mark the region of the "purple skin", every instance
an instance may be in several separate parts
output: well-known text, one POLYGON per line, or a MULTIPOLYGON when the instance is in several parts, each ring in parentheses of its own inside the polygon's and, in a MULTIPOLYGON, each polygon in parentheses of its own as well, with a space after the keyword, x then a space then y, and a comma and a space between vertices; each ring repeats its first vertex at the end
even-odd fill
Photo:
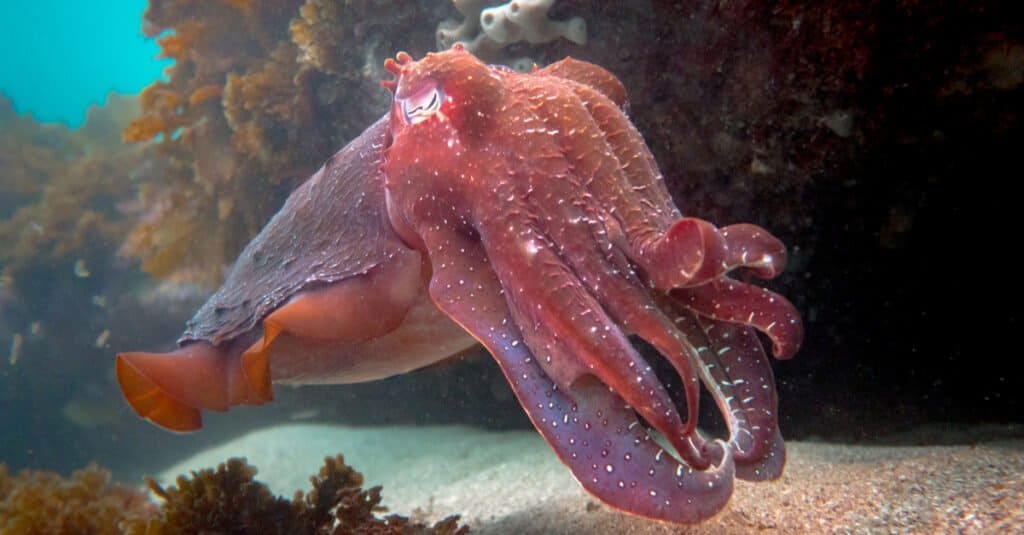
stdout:
POLYGON ((260 404, 273 398, 271 383, 342 383, 377 379, 436 362, 481 343, 496 358, 532 423, 586 490, 613 507, 629 513, 677 523, 695 523, 713 515, 728 502, 735 477, 762 481, 780 476, 785 460, 771 366, 755 330, 769 336, 776 358, 790 358, 799 348, 803 330, 798 313, 784 297, 728 275, 735 270, 747 278, 774 278, 784 267, 787 252, 780 242, 758 226, 739 224, 719 229, 704 220, 682 216, 668 194, 653 157, 624 112, 625 90, 614 76, 597 66, 569 59, 524 75, 485 65, 459 47, 415 61, 404 53, 385 64, 396 78, 383 84, 395 93, 392 112, 343 149, 299 189, 243 253, 227 281, 191 321, 177 351, 168 354, 124 353, 117 356, 118 378, 129 402, 143 418, 185 432, 201 426, 200 409, 225 410, 236 404, 260 404), (680 412, 648 364, 627 339, 633 334, 645 340, 665 357, 684 381, 685 409, 680 412), (712 393, 730 430, 726 439, 708 439, 696 428, 700 383, 712 393))

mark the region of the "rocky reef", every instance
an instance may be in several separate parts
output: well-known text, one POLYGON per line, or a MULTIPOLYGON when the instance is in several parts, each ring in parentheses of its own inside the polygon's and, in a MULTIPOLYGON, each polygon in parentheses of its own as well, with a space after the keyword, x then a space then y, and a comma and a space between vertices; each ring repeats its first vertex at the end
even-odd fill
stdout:
POLYGON ((875 2, 861 0, 815 7, 744 0, 721 10, 716 2, 696 2, 685 7, 673 2, 606 3, 587 0, 445 1, 396 4, 385 0, 237 2, 196 3, 179 0, 153 0, 145 15, 147 34, 158 38, 165 57, 174 58, 167 81, 154 83, 141 97, 142 111, 123 132, 127 142, 153 141, 164 173, 146 192, 142 216, 129 235, 122 252, 141 259, 144 271, 159 277, 214 285, 240 249, 273 213, 291 189, 386 109, 388 97, 379 87, 382 60, 400 49, 419 55, 463 41, 487 59, 519 65, 542 64, 570 55, 598 63, 617 74, 629 89, 631 114, 649 143, 681 206, 714 220, 750 220, 771 225, 784 239, 807 233, 818 215, 804 201, 833 167, 847 162, 866 134, 865 88, 878 62, 878 22, 883 13, 875 2))
POLYGON ((145 14, 145 33, 159 40, 163 56, 175 60, 167 72, 168 81, 155 83, 141 94, 142 112, 123 130, 126 142, 153 142, 165 171, 143 199, 144 213, 129 235, 121 252, 142 259, 142 270, 157 277, 215 285, 243 245, 258 231, 290 190, 387 109, 388 95, 378 84, 384 77, 383 60, 401 49, 420 55, 435 49, 434 28, 457 8, 465 14, 465 21, 450 39, 470 38, 475 30, 484 30, 480 50, 496 52, 518 42, 541 44, 563 36, 580 43, 585 42, 585 24, 579 16, 564 21, 547 18, 553 1, 520 1, 487 8, 491 2, 440 2, 396 3, 383 0, 328 1, 220 2, 195 3, 178 0, 152 0, 145 14))
POLYGON ((110 95, 105 106, 90 109, 84 126, 73 131, 61 125, 36 123, 31 117, 16 116, 7 100, 0 97, 0 340, 5 350, 0 358, 0 403, 4 408, 4 425, 20 431, 0 439, 0 458, 20 467, 26 457, 34 456, 48 466, 51 460, 67 471, 93 459, 81 449, 65 447, 69 441, 86 448, 89 441, 65 435, 73 428, 65 414, 85 425, 111 420, 119 406, 105 365, 110 345, 130 333, 117 327, 131 324, 118 314, 123 304, 138 301, 130 289, 142 278, 132 264, 116 254, 135 222, 148 183, 160 174, 162 163, 151 157, 150 146, 122 144, 120 131, 139 110, 136 98, 110 95))
POLYGON ((537 62, 528 56, 508 57, 504 52, 509 46, 518 43, 543 44, 563 38, 578 45, 587 44, 586 21, 578 15, 566 20, 554 20, 549 17, 549 12, 554 4, 554 0, 515 0, 492 6, 493 2, 486 0, 452 0, 453 5, 464 18, 461 22, 446 18, 438 25, 436 36, 438 50, 450 49, 455 43, 460 43, 468 50, 485 61, 507 65, 521 72, 526 72, 537 62))
POLYGON ((120 204, 132 196, 136 181, 144 171, 145 147, 127 147, 120 142, 120 130, 128 118, 138 113, 135 98, 111 95, 106 106, 90 108, 84 127, 73 131, 61 125, 42 125, 29 117, 17 116, 6 98, 0 95, 0 159, 4 176, 0 183, 0 264, 5 276, 16 280, 32 271, 56 265, 65 266, 69 274, 79 262, 79 273, 84 274, 88 266, 105 262, 117 248, 134 221, 127 206, 120 204))
POLYGON ((272 2, 191 2, 176 0, 153 0, 145 14, 145 33, 158 39, 164 56, 174 59, 166 82, 157 82, 141 94, 142 113, 123 130, 126 142, 152 141, 168 169, 144 201, 145 212, 126 240, 124 251, 141 259, 143 270, 155 276, 215 284, 243 245, 260 228, 291 189, 318 167, 327 156, 376 119, 387 105, 387 95, 379 88, 384 58, 410 43, 393 41, 398 36, 416 35, 412 30, 428 15, 416 8, 393 10, 389 2, 368 0, 347 2, 281 0, 272 2))

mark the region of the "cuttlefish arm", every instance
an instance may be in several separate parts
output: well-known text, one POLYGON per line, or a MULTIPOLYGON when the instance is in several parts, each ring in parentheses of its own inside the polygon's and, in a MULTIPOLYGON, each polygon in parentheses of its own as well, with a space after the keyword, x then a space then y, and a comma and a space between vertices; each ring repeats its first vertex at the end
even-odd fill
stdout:
POLYGON ((461 234, 437 231, 424 233, 423 239, 435 267, 429 286, 430 295, 436 305, 476 338, 495 358, 534 425, 552 449, 585 489, 609 505, 629 513, 680 523, 693 523, 711 516, 723 508, 732 493, 735 469, 730 450, 725 448, 717 466, 701 471, 692 469, 654 440, 633 409, 617 394, 591 375, 582 376, 566 388, 560 387, 550 376, 530 348, 511 310, 500 279, 483 243, 461 234))
POLYGON ((272 399, 270 358, 276 344, 283 349, 274 356, 274 379, 302 381, 306 375, 325 375, 330 366, 353 369, 351 381, 384 377, 425 363, 397 360, 356 363, 358 344, 383 336, 400 325, 422 289, 425 275, 421 254, 403 243, 388 224, 380 166, 383 150, 388 141, 388 118, 383 118, 340 151, 289 197, 284 206, 245 249, 224 284, 191 319, 176 351, 165 354, 130 352, 117 355, 116 374, 126 399, 139 415, 171 430, 186 431, 201 427, 201 410, 223 411, 236 404, 262 404, 272 399), (310 355, 327 355, 318 361, 310 355))

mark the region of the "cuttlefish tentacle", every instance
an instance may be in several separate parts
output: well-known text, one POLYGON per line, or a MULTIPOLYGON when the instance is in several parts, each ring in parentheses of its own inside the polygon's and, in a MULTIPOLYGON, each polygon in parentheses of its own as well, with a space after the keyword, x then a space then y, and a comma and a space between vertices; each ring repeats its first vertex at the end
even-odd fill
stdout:
POLYGON ((579 83, 568 83, 553 89, 536 79, 523 79, 516 87, 531 105, 530 110, 548 126, 548 132, 562 147, 565 160, 573 163, 570 175, 580 177, 581 187, 593 195, 608 211, 603 221, 612 239, 644 270, 646 278, 657 288, 668 289, 697 285, 717 278, 738 267, 747 267, 763 278, 774 276, 785 263, 785 248, 775 238, 751 225, 734 225, 728 233, 701 219, 681 216, 673 204, 653 158, 636 129, 621 112, 620 106, 600 91, 579 83), (549 98, 553 91, 559 98, 549 98))
MULTIPOLYGON (((653 155, 648 149, 640 133, 623 112, 624 105, 610 98, 602 98, 607 94, 586 83, 580 83, 570 86, 590 115, 606 141, 611 154, 616 160, 631 203, 641 208, 642 213, 635 213, 630 238, 639 237, 649 233, 656 233, 666 230, 673 222, 681 217, 678 208, 674 205, 653 155)), ((602 197, 602 202, 613 201, 602 197)))
POLYGON ((735 469, 736 477, 748 481, 762 481, 778 479, 782 475, 786 459, 786 450, 781 432, 777 425, 763 457, 747 459, 743 462, 736 462, 735 469))
MULTIPOLYGON (((540 361, 540 365, 556 384, 570 392, 581 377, 593 375, 627 402, 649 423, 668 437, 674 446, 681 449, 689 447, 689 443, 683 440, 685 428, 671 398, 648 363, 640 356, 622 331, 575 273, 556 256, 537 231, 521 221, 491 220, 480 223, 481 238, 490 254, 490 260, 506 291, 511 314, 520 326, 526 342, 540 361), (531 242, 539 244, 534 250, 531 242)), ((708 465, 701 453, 683 450, 681 454, 702 466, 708 465)))
POLYGON ((687 307, 700 315, 722 321, 742 324, 751 326, 767 335, 773 344, 773 353, 777 359, 791 358, 798 351, 803 335, 803 326, 796 308, 784 297, 764 288, 737 281, 728 277, 723 277, 699 286, 677 289, 669 292, 687 307))
POLYGON ((688 339, 698 344, 697 351, 702 362, 701 371, 703 382, 716 401, 730 432, 729 445, 733 448, 736 462, 741 463, 758 459, 767 453, 777 429, 777 396, 774 389, 772 369, 756 335, 750 327, 700 317, 677 304, 666 303, 665 307, 676 312, 675 323, 688 339))
MULTIPOLYGON (((528 152, 520 156, 532 164, 522 169, 504 172, 513 180, 492 180, 497 189, 490 193, 504 202, 509 218, 497 220, 491 212, 476 215, 483 223, 486 241, 504 249, 498 250, 495 263, 510 262, 509 275, 505 278, 506 269, 498 269, 506 288, 515 288, 528 297, 511 296, 523 303, 524 316, 540 314, 529 308, 527 282, 538 280, 549 289, 538 287, 535 292, 557 302, 561 297, 554 292, 567 292, 565 299, 552 307, 554 319, 535 321, 546 329, 535 334, 524 328, 527 338, 535 337, 544 347, 530 346, 545 361, 562 362, 562 369, 551 372, 565 377, 564 386, 583 373, 594 373, 632 403, 645 399, 648 403, 635 405, 640 414, 665 435, 679 453, 693 468, 704 469, 714 460, 707 455, 708 444, 686 439, 696 430, 699 394, 698 375, 692 364, 699 361, 666 316, 660 312, 646 285, 639 279, 614 236, 609 235, 603 222, 609 217, 593 197, 581 189, 566 161, 563 147, 547 134, 537 134, 522 144, 528 152), (546 340, 571 340, 582 327, 570 316, 571 310, 557 308, 573 301, 582 314, 597 315, 602 325, 589 325, 600 336, 613 337, 625 358, 626 367, 604 366, 599 348, 566 350, 546 340), (669 359, 685 384, 686 421, 682 422, 673 404, 647 363, 625 339, 625 334, 637 334, 653 345, 669 359), (598 368, 597 373, 584 368, 566 372, 565 363, 584 364, 598 368), (657 399, 644 398, 650 391, 659 393, 657 399), (562 286, 553 286, 555 281, 564 281, 562 286), (531 264, 540 264, 534 272, 531 264)), ((531 109, 516 109, 515 117, 531 117, 531 109)), ((517 141, 526 141, 521 134, 517 141)))
MULTIPOLYGON (((626 334, 635 334, 654 346, 672 365, 686 386, 683 392, 687 419, 681 428, 668 428, 656 426, 670 441, 684 459, 694 468, 705 469, 712 460, 708 455, 709 445, 697 437, 693 440, 686 439, 696 432, 699 397, 699 376, 693 364, 701 362, 695 350, 657 305, 656 301, 632 269, 621 252, 601 250, 602 234, 597 234, 590 243, 584 239, 555 240, 566 245, 556 249, 562 252, 561 259, 569 265, 602 308, 626 334), (606 255, 614 258, 608 260, 606 255)), ((629 381, 631 377, 624 377, 622 381, 629 381)))
POLYGON ((542 68, 536 69, 533 74, 539 76, 552 76, 575 82, 581 86, 591 88, 600 92, 619 108, 624 110, 627 105, 627 94, 624 86, 619 79, 607 70, 599 66, 570 58, 565 58, 542 68))
POLYGON ((438 230, 423 233, 434 268, 429 290, 434 302, 487 348, 496 359, 534 425, 584 488, 611 506, 636 514, 668 521, 692 523, 711 516, 723 507, 731 494, 735 467, 730 452, 726 451, 717 466, 705 471, 694 471, 661 448, 648 434, 627 402, 589 375, 581 376, 568 388, 558 384, 529 347, 510 309, 511 296, 503 295, 501 281, 495 272, 499 268, 488 261, 488 252, 494 257, 492 249, 466 235, 438 230))
MULTIPOLYGON (((570 176, 578 178, 580 188, 588 193, 603 207, 607 217, 602 219, 612 240, 623 249, 631 249, 629 242, 636 240, 652 240, 663 232, 679 214, 665 201, 651 202, 651 196, 658 198, 657 191, 644 191, 647 186, 656 190, 665 186, 657 184, 658 176, 651 173, 645 157, 640 159, 640 164, 630 169, 628 164, 624 169, 620 158, 634 158, 620 142, 612 143, 606 133, 608 126, 599 124, 588 110, 584 100, 573 89, 573 82, 553 87, 535 79, 518 80, 517 88, 530 105, 531 111, 544 122, 548 134, 559 144, 564 160, 571 164, 570 176)), ((617 105, 598 91, 589 91, 590 107, 599 106, 609 110, 618 110, 617 105)))
MULTIPOLYGON (((559 106, 548 105, 544 116, 551 125, 564 125, 567 118, 571 118, 575 127, 555 134, 562 137, 568 160, 577 162, 576 173, 591 179, 584 185, 610 212, 609 226, 618 226, 611 232, 621 234, 631 259, 644 269, 647 277, 657 288, 670 289, 713 279, 728 271, 729 248, 725 238, 711 223, 695 218, 683 218, 672 202, 652 154, 646 147, 641 135, 621 111, 621 106, 593 87, 576 83, 560 88, 559 106)), ((532 79, 523 83, 539 83, 532 79)))
POLYGON ((764 280, 772 279, 779 275, 785 267, 787 262, 787 253, 785 245, 778 239, 758 226, 744 223, 729 225, 721 228, 720 232, 726 241, 728 249, 728 255, 725 268, 727 272, 737 269, 737 273, 749 272, 754 276, 764 280))
MULTIPOLYGON (((678 211, 668 201, 658 210, 651 208, 660 200, 669 199, 649 153, 639 154, 629 148, 640 136, 631 125, 617 122, 614 104, 592 89, 577 87, 557 100, 560 107, 525 85, 529 110, 519 110, 517 117, 529 113, 549 123, 548 135, 558 143, 560 154, 553 158, 548 154, 530 155, 530 162, 545 162, 544 191, 551 192, 546 196, 535 194, 530 197, 535 203, 554 198, 557 202, 537 208, 538 213, 560 215, 544 228, 561 259, 572 268, 605 310, 629 333, 639 335, 658 349, 676 369, 685 384, 686 423, 681 433, 655 424, 659 430, 666 434, 683 457, 696 468, 705 468, 716 454, 714 447, 694 431, 700 391, 695 366, 701 360, 693 346, 657 307, 651 291, 635 272, 632 265, 623 253, 630 250, 622 227, 628 227, 636 234, 646 233, 663 246, 696 252, 687 281, 715 277, 736 266, 730 264, 725 236, 709 223, 691 218, 680 219, 674 224, 668 223, 670 217, 678 217, 678 211), (584 152, 584 138, 594 138, 594 132, 602 132, 597 138, 608 140, 608 147, 584 152), (690 227, 689 235, 700 240, 699 244, 674 242, 670 234, 690 227), (573 128, 551 130, 559 121, 572 120, 573 128), (575 162, 571 168, 557 167, 559 162, 575 162), (580 112, 584 107, 579 101, 585 102, 590 114, 580 112), (668 236, 655 234, 663 228, 668 236)), ((747 250, 756 250, 763 242, 749 239, 739 242, 747 250)), ((659 260, 686 264, 677 256, 659 260)), ((530 184, 538 181, 518 177, 516 182, 530 184)), ((745 228, 733 233, 743 239, 745 228)), ((659 267, 655 275, 670 271, 659 267)), ((737 252, 736 259, 748 257, 737 252)))

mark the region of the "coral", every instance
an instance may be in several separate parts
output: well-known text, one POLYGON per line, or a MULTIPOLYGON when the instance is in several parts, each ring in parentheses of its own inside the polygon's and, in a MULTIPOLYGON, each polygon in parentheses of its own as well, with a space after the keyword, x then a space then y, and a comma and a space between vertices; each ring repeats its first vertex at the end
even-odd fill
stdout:
POLYGON ((536 44, 546 43, 563 38, 580 45, 585 44, 587 39, 586 22, 579 16, 564 21, 551 20, 548 14, 555 0, 514 0, 489 8, 490 0, 452 0, 454 6, 464 18, 461 23, 448 19, 441 22, 436 32, 438 50, 448 49, 456 43, 462 43, 468 50, 484 60, 507 64, 520 71, 532 67, 533 61, 526 57, 514 58, 503 57, 504 49, 509 45, 521 42, 536 44))
POLYGON ((0 531, 6 535, 17 535, 69 533, 97 535, 119 535, 122 522, 142 522, 156 513, 156 508, 144 495, 124 486, 111 483, 109 472, 92 465, 76 472, 67 480, 52 472, 24 470, 14 477, 10 475, 5 465, 0 464, 0 531))
POLYGON ((255 234, 292 189, 333 152, 378 117, 387 104, 387 94, 379 87, 382 59, 410 42, 394 43, 389 36, 406 36, 426 16, 419 5, 400 10, 384 9, 392 4, 383 0, 356 0, 345 2, 282 0, 263 2, 195 2, 187 0, 152 0, 145 14, 147 36, 158 37, 163 56, 175 59, 166 80, 151 85, 141 96, 142 111, 122 133, 128 142, 154 141, 164 169, 162 178, 147 187, 142 196, 143 214, 120 250, 125 255, 141 259, 143 270, 158 277, 215 285, 245 243, 255 234))
POLYGON ((257 470, 242 459, 231 459, 214 470, 207 469, 192 473, 192 477, 178 476, 175 486, 166 488, 148 479, 149 488, 165 502, 158 517, 127 522, 125 527, 127 535, 155 535, 187 533, 303 534, 429 534, 452 535, 468 533, 468 528, 458 526, 458 517, 448 517, 431 527, 411 522, 406 518, 393 514, 379 519, 374 513, 382 511, 379 487, 362 490, 363 476, 345 464, 342 455, 328 457, 318 475, 311 478, 312 490, 307 494, 298 491, 292 501, 277 497, 263 484, 253 480, 257 470))

